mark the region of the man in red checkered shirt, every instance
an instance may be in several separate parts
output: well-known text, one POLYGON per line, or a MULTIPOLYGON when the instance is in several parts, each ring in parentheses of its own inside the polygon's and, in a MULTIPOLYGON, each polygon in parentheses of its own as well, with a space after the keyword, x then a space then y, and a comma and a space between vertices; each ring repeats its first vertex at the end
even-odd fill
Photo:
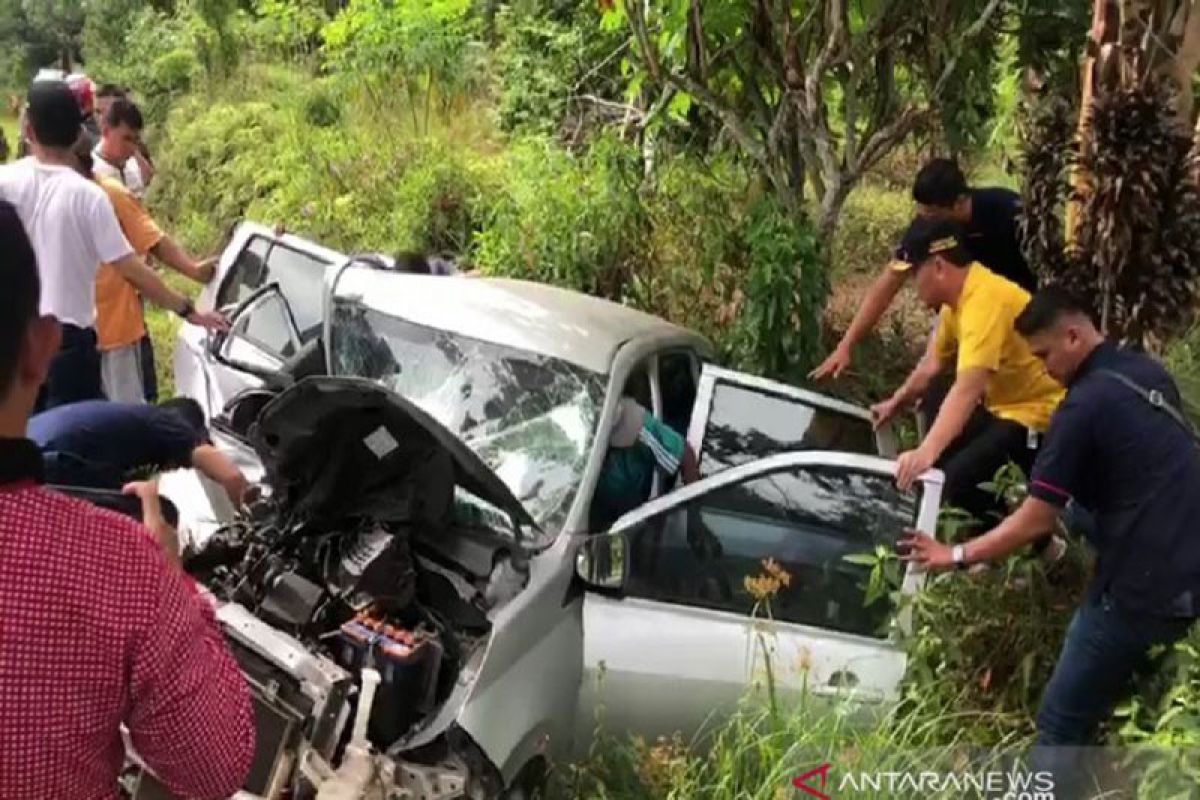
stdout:
POLYGON ((250 766, 254 744, 253 714, 247 687, 224 642, 210 608, 178 566, 178 553, 164 545, 174 534, 155 513, 156 497, 144 490, 148 529, 121 516, 42 489, 38 484, 41 460, 38 448, 24 437, 28 418, 59 343, 59 323, 51 316, 39 316, 39 280, 34 254, 14 208, 0 202, 0 447, 0 798, 16 800, 115 800, 125 753, 120 729, 123 724, 138 755, 173 791, 185 797, 223 798, 238 791, 250 766))

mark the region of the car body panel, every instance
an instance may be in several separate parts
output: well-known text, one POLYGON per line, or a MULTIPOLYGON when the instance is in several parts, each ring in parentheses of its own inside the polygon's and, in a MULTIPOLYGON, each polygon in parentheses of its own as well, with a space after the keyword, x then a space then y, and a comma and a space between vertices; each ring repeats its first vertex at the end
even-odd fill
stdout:
MULTIPOLYGON (((218 340, 203 328, 184 322, 179 328, 174 356, 174 370, 177 393, 198 400, 209 419, 219 415, 227 402, 246 389, 259 387, 264 383, 260 377, 220 362, 214 356, 213 348, 218 340)), ((280 234, 263 225, 247 222, 239 225, 222 251, 214 278, 204 287, 196 301, 198 309, 232 311, 229 307, 218 309, 218 299, 227 285, 236 277, 232 273, 242 253, 253 240, 266 242, 265 250, 269 253, 271 247, 280 246, 302 253, 328 264, 334 264, 344 258, 341 254, 296 236, 280 234)), ((264 366, 276 363, 277 359, 265 360, 268 354, 248 352, 235 338, 233 346, 244 348, 239 353, 247 362, 257 357, 264 366)), ((319 293, 324 283, 324 275, 313 275, 314 289, 319 293)), ((239 308, 246 304, 238 302, 239 308)))
POLYGON ((492 633, 474 684, 457 720, 498 768, 508 783, 535 757, 569 753, 583 657, 582 598, 574 573, 574 544, 568 536, 559 536, 550 548, 531 559, 529 583, 525 590, 494 616, 492 633))
MULTIPOLYGON (((651 737, 682 731, 685 737, 697 734, 712 712, 721 717, 744 698, 748 685, 764 682, 768 661, 777 693, 784 698, 807 691, 817 696, 846 697, 861 705, 895 699, 906 665, 906 655, 893 641, 790 622, 752 619, 749 615, 588 590, 584 603, 584 663, 576 729, 585 744, 591 736, 585 722, 600 717, 614 730, 634 730, 651 737)), ((724 488, 790 467, 837 467, 890 477, 894 466, 889 460, 854 454, 812 451, 777 455, 728 469, 650 502, 620 520, 612 532, 629 532, 646 521, 724 488)), ((942 474, 933 470, 922 477, 923 491, 914 523, 919 530, 934 531, 942 484, 942 474)), ((902 592, 909 595, 919 589, 923 576, 910 567, 905 576, 902 592)), ((908 613, 892 614, 892 624, 903 629, 911 623, 908 613)))
POLYGON ((382 272, 364 267, 352 267, 342 272, 333 290, 338 297, 353 298, 375 311, 427 326, 570 362, 598 374, 608 374, 616 351, 629 340, 660 339, 693 334, 653 316, 602 299, 538 283, 498 278, 429 276, 382 272))

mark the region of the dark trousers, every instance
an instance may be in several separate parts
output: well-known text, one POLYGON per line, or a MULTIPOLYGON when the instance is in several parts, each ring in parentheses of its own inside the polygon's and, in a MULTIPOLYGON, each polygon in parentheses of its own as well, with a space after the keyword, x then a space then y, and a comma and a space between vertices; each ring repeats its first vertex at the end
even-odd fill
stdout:
POLYGON ((155 356, 153 341, 148 333, 139 342, 141 369, 145 400, 150 404, 158 403, 158 392, 155 356))
MULTIPOLYGON (((1033 759, 1035 766, 1055 771, 1056 785, 1066 789, 1076 788, 1084 776, 1080 775, 1083 753, 1078 749, 1093 743, 1100 723, 1107 718, 1127 690, 1135 673, 1151 665, 1149 651, 1157 645, 1170 645, 1184 637, 1193 622, 1189 619, 1160 617, 1131 611, 1120 606, 1108 596, 1089 598, 1077 611, 1068 629, 1056 667, 1044 692, 1037 718, 1037 738, 1033 759)), ((1068 790, 1059 796, 1073 797, 1068 790)))
POLYGON ((61 327, 62 331, 62 343, 59 351, 52 360, 47 379, 41 390, 34 411, 42 411, 59 406, 81 401, 104 398, 101 379, 100 353, 97 348, 97 337, 94 329, 80 327, 64 322, 61 327))
POLYGON ((980 484, 993 480, 997 471, 1012 461, 1028 474, 1032 466, 1036 451, 1030 446, 1028 429, 1018 423, 997 417, 980 405, 970 417, 963 430, 942 455, 936 465, 946 475, 942 503, 968 511, 979 521, 989 521, 990 516, 1007 514, 1003 502, 992 493, 979 488, 980 484))

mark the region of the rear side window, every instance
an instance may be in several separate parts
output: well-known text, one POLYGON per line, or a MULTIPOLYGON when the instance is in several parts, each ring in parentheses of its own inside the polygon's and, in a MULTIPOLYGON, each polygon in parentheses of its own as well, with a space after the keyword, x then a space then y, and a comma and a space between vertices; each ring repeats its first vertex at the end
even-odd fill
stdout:
POLYGON ((870 455, 878 454, 875 436, 870 422, 861 418, 808 404, 795 398, 718 379, 715 386, 700 456, 700 472, 705 477, 738 465, 780 453, 809 450, 829 450, 870 455))
POLYGON ((240 252, 220 288, 217 299, 218 308, 225 309, 238 306, 266 283, 266 257, 271 244, 268 239, 256 236, 251 238, 240 252))
POLYGON ((239 254, 218 293, 218 307, 224 308, 238 305, 260 288, 270 283, 277 283, 295 319, 303 342, 307 342, 319 335, 321 330, 323 285, 326 262, 311 255, 284 246, 264 237, 255 236, 251 238, 239 254))

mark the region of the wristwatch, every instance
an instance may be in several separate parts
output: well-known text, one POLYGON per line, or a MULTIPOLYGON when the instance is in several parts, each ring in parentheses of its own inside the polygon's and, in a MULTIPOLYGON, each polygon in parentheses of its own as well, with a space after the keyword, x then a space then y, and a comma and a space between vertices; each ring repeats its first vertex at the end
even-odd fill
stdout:
POLYGON ((177 315, 185 320, 195 313, 195 307, 191 299, 185 298, 185 304, 182 309, 176 311, 177 315))
POLYGON ((969 566, 966 562, 964 545, 960 544, 952 546, 952 559, 956 569, 960 570, 964 570, 969 566))

